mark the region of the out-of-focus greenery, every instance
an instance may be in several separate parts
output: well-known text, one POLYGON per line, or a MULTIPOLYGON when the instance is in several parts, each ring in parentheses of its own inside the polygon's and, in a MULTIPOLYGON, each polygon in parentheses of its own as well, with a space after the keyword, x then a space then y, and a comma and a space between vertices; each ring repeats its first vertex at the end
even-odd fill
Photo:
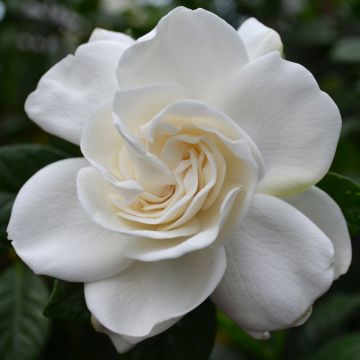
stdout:
MULTIPOLYGON (((43 0, 2 0, 0 4, 0 146, 18 143, 32 143, 53 146, 57 151, 49 150, 48 162, 54 161, 66 154, 79 155, 78 148, 44 132, 29 120, 23 110, 26 97, 34 88, 45 71, 87 39, 94 28, 98 27, 125 32, 136 38, 151 30, 162 16, 175 6, 182 5, 192 8, 202 7, 218 14, 236 28, 247 16, 254 16, 280 33, 283 39, 286 59, 303 64, 312 72, 323 90, 329 93, 339 106, 343 119, 343 130, 331 171, 360 181, 360 0, 355 0, 160 0, 43 0)), ((15 261, 16 257, 3 240, 7 217, 18 184, 9 185, 14 192, 0 190, 0 302, 7 298, 6 308, 0 314, 0 359, 115 359, 119 358, 107 337, 92 330, 87 316, 64 320, 58 319, 47 320, 38 312, 49 294, 43 284, 52 285, 52 279, 46 279, 42 282, 15 261), (5 357, 1 350, 13 330, 9 328, 4 320, 9 321, 9 314, 24 314, 24 321, 19 323, 17 344, 13 345, 11 354, 5 357), (30 335, 26 329, 26 317, 30 308, 37 317, 37 325, 30 335), (25 354, 21 352, 22 341, 28 341, 29 336, 33 336, 38 347, 25 354), (31 301, 19 303, 20 294, 29 294, 31 301)), ((353 238, 354 259, 349 274, 337 281, 327 295, 316 303, 311 319, 300 328, 274 333, 270 341, 264 342, 253 340, 222 314, 217 315, 219 325, 216 345, 211 356, 211 360, 254 359, 278 360, 283 359, 344 360, 360 359, 360 271, 358 238, 353 238)), ((25 164, 36 156, 36 148, 25 148, 19 155, 18 164, 25 164)), ((66 290, 65 285, 57 284, 64 294, 75 294, 74 289, 66 290)), ((46 165, 40 157, 34 167, 46 165)), ((56 295, 54 300, 56 304, 64 300, 56 295)), ((69 298, 79 304, 83 299, 69 298)), ((66 313, 67 304, 60 303, 66 313)), ((52 307, 46 311, 51 317, 52 307)), ((4 173, 0 177, 5 182, 4 173)))

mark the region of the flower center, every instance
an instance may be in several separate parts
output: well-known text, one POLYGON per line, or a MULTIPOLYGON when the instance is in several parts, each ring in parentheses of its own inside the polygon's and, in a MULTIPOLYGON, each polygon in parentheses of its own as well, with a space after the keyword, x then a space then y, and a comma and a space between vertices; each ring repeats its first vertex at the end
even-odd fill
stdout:
MULTIPOLYGON (((145 191, 138 196, 133 203, 119 206, 119 202, 111 197, 117 216, 127 220, 166 230, 177 228, 192 219, 197 213, 210 207, 216 199, 223 185, 226 169, 225 161, 221 153, 211 139, 203 134, 182 133, 154 139, 160 142, 154 145, 148 144, 148 149, 158 147, 156 156, 170 169, 174 176, 175 183, 159 187, 157 194, 145 191)), ((127 168, 121 168, 122 175, 128 180, 136 180, 136 170, 131 167, 131 162, 127 168)))

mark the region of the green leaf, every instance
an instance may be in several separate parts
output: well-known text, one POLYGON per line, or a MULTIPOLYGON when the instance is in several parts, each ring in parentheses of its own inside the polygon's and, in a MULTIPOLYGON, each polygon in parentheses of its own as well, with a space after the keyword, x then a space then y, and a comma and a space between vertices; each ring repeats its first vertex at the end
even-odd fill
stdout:
POLYGON ((13 202, 17 193, 25 182, 36 172, 45 166, 51 163, 65 158, 66 154, 46 146, 35 144, 30 144, 26 145, 17 145, 5 146, 0 148, 0 250, 8 247, 6 230, 10 215, 13 202))
POLYGON ((312 314, 310 318, 303 326, 296 330, 296 352, 299 356, 300 359, 306 358, 313 353, 314 349, 318 348, 321 344, 325 343, 345 328, 347 324, 357 318, 360 318, 360 295, 348 294, 336 294, 329 298, 327 298, 315 306, 312 314))
POLYGON ((344 336, 328 344, 322 349, 314 355, 309 358, 309 360, 360 360, 360 333, 344 336))
POLYGON ((49 328, 49 321, 43 316, 42 311, 48 297, 48 292, 46 287, 42 280, 26 268, 20 263, 15 263, 12 267, 3 272, 0 277, 0 359, 7 360, 26 360, 37 359, 40 352, 46 340, 49 328))
POLYGON ((267 341, 260 341, 253 338, 240 329, 238 325, 221 312, 218 310, 218 335, 220 342, 227 346, 231 345, 234 350, 238 350, 242 355, 251 359, 271 360, 280 358, 284 346, 286 333, 283 331, 276 331, 271 333, 271 338, 267 341))
POLYGON ((339 63, 360 63, 360 37, 352 37, 350 38, 341 39, 341 40, 337 42, 331 54, 333 60, 339 63))
POLYGON ((15 145, 5 146, 0 148, 0 192, 17 193, 22 186, 32 175, 43 167, 51 163, 65 158, 66 154, 47 146, 35 144, 26 144, 22 145, 15 145))
POLYGON ((351 236, 354 236, 360 232, 360 186, 349 179, 345 177, 335 173, 328 173, 325 178, 318 183, 318 186, 330 195, 336 202, 340 207, 347 221, 351 236))
POLYGON ((123 359, 132 360, 163 360, 167 359, 178 360, 203 360, 208 359, 214 344, 216 329, 216 312, 215 307, 209 299, 186 316, 164 333, 144 341, 138 345, 129 353, 124 355, 123 359))
POLYGON ((66 281, 55 280, 53 288, 50 296, 49 301, 44 310, 44 315, 48 317, 66 319, 77 319, 81 320, 90 318, 90 313, 86 306, 84 295, 84 288, 83 284, 64 282, 66 281))

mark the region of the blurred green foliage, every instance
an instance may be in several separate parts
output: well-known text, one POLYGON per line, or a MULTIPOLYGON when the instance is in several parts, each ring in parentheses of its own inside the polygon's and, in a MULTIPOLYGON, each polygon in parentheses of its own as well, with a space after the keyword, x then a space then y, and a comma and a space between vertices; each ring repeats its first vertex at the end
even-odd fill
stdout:
MULTIPOLYGON (((23 110, 26 97, 35 87, 40 77, 55 63, 87 39, 94 28, 99 27, 128 33, 136 38, 151 30, 162 16, 175 6, 182 5, 192 8, 202 7, 216 13, 236 28, 249 16, 254 16, 280 33, 283 39, 286 58, 304 65, 313 73, 321 88, 331 96, 339 106, 343 119, 343 128, 337 152, 331 170, 356 181, 360 181, 360 0, 168 0, 136 1, 114 0, 2 0, 0 7, 0 146, 8 145, 4 151, 11 151, 10 144, 27 143, 49 145, 56 149, 55 153, 47 149, 49 158, 43 159, 36 157, 36 147, 25 148, 16 156, 25 156, 17 162, 27 163, 32 158, 40 161, 31 171, 66 154, 79 155, 79 148, 45 133, 30 121, 23 110)), ((348 275, 337 281, 328 294, 315 305, 313 316, 303 327, 274 333, 270 342, 254 341, 221 313, 218 317, 219 326, 216 346, 211 356, 211 360, 242 359, 262 359, 269 360, 306 359, 319 360, 326 359, 347 360, 360 359, 360 270, 358 238, 353 238, 354 260, 348 275)), ((93 332, 87 317, 81 322, 78 318, 52 319, 50 335, 42 335, 50 324, 39 313, 38 309, 47 293, 44 283, 50 289, 53 281, 34 277, 21 265, 16 262, 14 254, 4 242, 6 222, 11 206, 18 184, 11 184, 15 188, 12 192, 0 188, 0 270, 5 269, 0 278, 0 303, 6 294, 16 301, 19 291, 34 299, 25 308, 33 306, 37 317, 33 330, 38 350, 25 355, 12 347, 10 355, 1 352, 1 344, 5 343, 10 330, 4 328, 4 319, 0 317, 0 359, 42 359, 46 360, 69 359, 119 359, 107 336, 93 332)), ((58 292, 52 295, 53 306, 61 306, 66 314, 67 304, 61 296, 70 291, 71 299, 80 305, 83 299, 76 299, 77 289, 67 289, 64 284, 58 284, 58 292)), ((15 309, 10 300, 4 314, 15 314, 20 308, 15 309)), ((2 170, 0 161, 0 181, 6 181, 6 174, 2 170)), ((47 308, 47 315, 51 316, 53 308, 47 308)), ((341 198, 341 188, 334 192, 341 198)))

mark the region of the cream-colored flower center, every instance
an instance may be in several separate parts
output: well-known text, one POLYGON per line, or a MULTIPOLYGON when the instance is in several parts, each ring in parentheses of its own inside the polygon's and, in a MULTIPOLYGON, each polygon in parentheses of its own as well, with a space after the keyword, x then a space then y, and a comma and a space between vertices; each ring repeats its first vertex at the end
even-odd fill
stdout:
MULTIPOLYGON (((207 209, 213 204, 222 188, 226 170, 225 160, 215 144, 206 134, 197 134, 192 131, 183 131, 177 135, 158 136, 154 142, 146 145, 168 168, 173 175, 173 182, 163 185, 159 178, 159 187, 154 192, 144 191, 130 204, 125 205, 119 195, 111 194, 110 198, 116 214, 121 218, 165 230, 177 228, 190 220, 199 212, 207 209)), ((119 152, 119 174, 125 180, 134 180, 140 182, 137 176, 137 169, 132 166, 133 162, 125 160, 130 158, 129 149, 125 147, 119 152)))

